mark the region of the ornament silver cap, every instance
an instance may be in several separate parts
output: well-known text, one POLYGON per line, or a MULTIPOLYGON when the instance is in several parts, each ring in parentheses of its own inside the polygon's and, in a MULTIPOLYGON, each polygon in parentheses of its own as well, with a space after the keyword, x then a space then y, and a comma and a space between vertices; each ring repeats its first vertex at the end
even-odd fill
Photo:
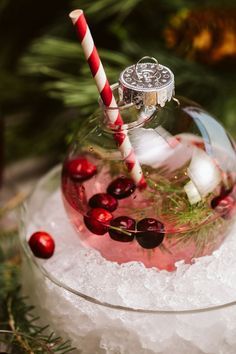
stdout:
POLYGON ((121 74, 119 80, 119 99, 126 104, 135 104, 137 108, 144 106, 150 107, 158 105, 163 107, 168 100, 169 102, 174 94, 174 75, 170 69, 158 63, 157 59, 147 56, 142 58, 135 64, 126 68, 121 74))

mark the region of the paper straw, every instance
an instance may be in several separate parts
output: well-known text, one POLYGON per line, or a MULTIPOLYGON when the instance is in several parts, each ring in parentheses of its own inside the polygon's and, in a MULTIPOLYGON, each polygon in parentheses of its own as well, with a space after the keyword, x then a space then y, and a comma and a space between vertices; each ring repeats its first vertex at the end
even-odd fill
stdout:
MULTIPOLYGON (((76 29, 78 38, 84 51, 85 56, 98 89, 99 93, 104 104, 107 108, 107 116, 110 123, 121 127, 124 124, 117 104, 99 56, 92 37, 91 33, 84 15, 83 10, 74 10, 69 15, 76 29)), ((121 153, 123 159, 131 176, 138 187, 142 188, 146 187, 146 182, 140 165, 135 155, 126 130, 122 130, 119 132, 114 134, 114 138, 121 153)))

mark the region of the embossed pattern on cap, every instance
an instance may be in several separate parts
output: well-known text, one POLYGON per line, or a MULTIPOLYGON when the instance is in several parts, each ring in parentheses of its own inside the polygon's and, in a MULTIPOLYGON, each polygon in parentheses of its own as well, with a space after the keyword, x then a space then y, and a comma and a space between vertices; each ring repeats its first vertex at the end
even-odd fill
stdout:
POLYGON ((166 101, 170 101, 174 93, 174 76, 170 69, 162 65, 158 64, 158 62, 154 63, 151 62, 143 63, 138 62, 138 63, 127 68, 121 73, 119 81, 120 87, 119 91, 120 95, 120 99, 126 104, 134 103, 135 105, 139 107, 143 105, 147 106, 154 105, 159 105, 163 107, 165 105, 166 101))

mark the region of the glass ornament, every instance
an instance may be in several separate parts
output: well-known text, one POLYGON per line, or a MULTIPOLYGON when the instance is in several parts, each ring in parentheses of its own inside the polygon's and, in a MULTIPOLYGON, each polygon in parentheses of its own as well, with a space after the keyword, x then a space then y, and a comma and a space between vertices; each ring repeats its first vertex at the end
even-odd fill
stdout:
POLYGON ((106 107, 101 102, 97 110, 83 123, 63 164, 62 179, 62 191, 64 203, 69 219, 77 231, 82 243, 97 250, 108 260, 120 263, 136 261, 140 261, 147 267, 154 267, 171 271, 175 269, 175 263, 180 260, 190 263, 197 257, 210 254, 219 247, 231 229, 236 211, 236 197, 235 174, 236 158, 235 143, 219 122, 197 104, 183 97, 174 96, 173 75, 169 69, 151 61, 147 63, 140 62, 128 68, 121 74, 119 83, 112 86, 119 107, 106 107), (133 148, 132 152, 139 162, 147 187, 138 187, 129 171, 129 157, 132 166, 132 156, 123 156, 117 146, 118 138, 123 134, 127 135, 133 148), (123 120, 122 124, 111 124, 109 117, 113 114, 118 114, 118 109, 123 120), (131 83, 127 85, 127 73, 131 73, 131 83), (136 84, 133 79, 132 75, 136 75, 136 84), (162 81, 164 73, 167 81, 162 81))

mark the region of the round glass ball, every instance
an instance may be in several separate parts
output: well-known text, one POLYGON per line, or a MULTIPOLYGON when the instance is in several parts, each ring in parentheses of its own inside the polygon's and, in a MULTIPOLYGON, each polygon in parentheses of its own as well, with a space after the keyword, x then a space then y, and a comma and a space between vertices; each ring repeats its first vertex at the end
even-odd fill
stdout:
POLYGON ((235 177, 236 157, 235 144, 219 122, 198 105, 184 98, 174 98, 162 108, 146 108, 138 109, 133 105, 118 107, 124 123, 118 127, 108 124, 107 116, 112 108, 101 107, 82 125, 63 165, 62 178, 62 188, 64 204, 69 218, 76 229, 83 244, 99 251, 106 259, 120 263, 136 261, 140 261, 147 267, 154 267, 171 271, 175 269, 175 262, 182 260, 189 264, 194 258, 210 254, 219 247, 227 235, 234 220, 236 208, 236 192, 235 177), (117 146, 116 133, 127 134, 135 156, 139 162, 147 185, 141 188, 137 185, 128 171, 120 150, 117 146))

